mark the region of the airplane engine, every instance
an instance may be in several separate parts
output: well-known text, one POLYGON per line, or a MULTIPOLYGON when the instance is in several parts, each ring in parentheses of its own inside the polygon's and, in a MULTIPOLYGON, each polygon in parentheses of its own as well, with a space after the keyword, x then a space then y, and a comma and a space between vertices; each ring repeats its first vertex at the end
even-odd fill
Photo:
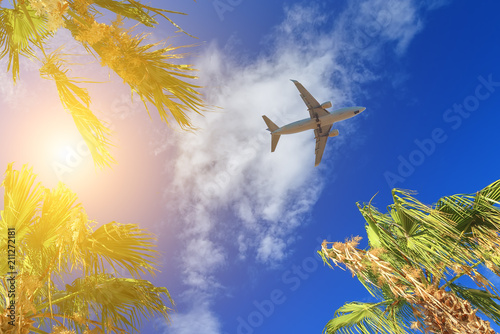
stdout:
POLYGON ((339 133, 338 129, 334 129, 329 132, 329 137, 334 137, 339 135, 339 133))
POLYGON ((332 105, 330 101, 326 101, 328 102, 323 102, 325 103, 321 104, 321 106, 323 109, 327 109, 332 107, 332 105))

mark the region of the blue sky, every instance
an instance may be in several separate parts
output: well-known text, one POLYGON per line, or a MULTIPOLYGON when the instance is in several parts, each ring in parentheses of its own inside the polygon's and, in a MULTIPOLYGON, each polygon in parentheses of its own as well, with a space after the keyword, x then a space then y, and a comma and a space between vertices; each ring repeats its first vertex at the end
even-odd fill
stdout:
POLYGON ((293 2, 279 3, 234 1, 237 5, 221 2, 190 4, 184 26, 187 30, 193 19, 196 23, 191 32, 206 42, 200 49, 200 75, 214 104, 225 108, 222 114, 201 120, 202 127, 207 129, 200 142, 185 150, 205 152, 197 157, 179 154, 195 166, 176 175, 187 184, 195 177, 200 183, 185 191, 191 199, 182 198, 197 207, 197 214, 185 220, 190 232, 184 233, 188 245, 179 262, 186 274, 175 279, 186 299, 180 299, 179 313, 165 333, 232 333, 319 332, 336 309, 348 301, 367 300, 368 295, 348 272, 326 269, 314 254, 321 240, 339 241, 354 235, 364 235, 364 222, 354 203, 366 202, 378 192, 373 204, 382 209, 391 202, 390 189, 396 187, 418 190, 421 201, 431 204, 443 195, 475 191, 498 179, 495 135, 499 117, 496 111, 500 98, 498 85, 483 82, 500 81, 498 39, 495 15, 499 7, 492 0, 476 4, 463 1, 415 1, 293 2), (335 106, 362 105, 368 108, 362 116, 339 124, 340 136, 330 141, 321 167, 313 168, 313 140, 311 134, 282 138, 275 153, 270 154, 268 140, 260 140, 262 129, 260 114, 266 114, 280 125, 305 117, 306 111, 289 78, 300 80, 319 100, 331 100, 335 106), (205 198, 195 195, 220 176, 220 185, 213 197, 205 198), (237 173, 228 172, 232 156, 238 161, 237 173), (273 307, 263 310, 258 305, 267 305, 274 298, 273 307), (240 151, 250 146, 247 161, 240 151), (201 246, 198 253, 190 242, 201 246))
MULTIPOLYGON (((355 202, 367 202, 377 193, 373 203, 381 210, 391 203, 391 187, 418 190, 417 198, 430 205, 443 195, 475 192, 499 178, 498 134, 500 95, 500 41, 498 15, 500 4, 495 1, 381 1, 257 1, 229 0, 189 2, 177 0, 168 2, 168 8, 189 14, 171 18, 199 40, 181 36, 170 41, 175 44, 198 44, 189 60, 197 66, 207 102, 222 108, 192 120, 201 129, 192 135, 161 124, 156 114, 150 119, 138 102, 128 102, 126 87, 108 83, 105 90, 93 88, 95 109, 110 121, 115 132, 117 165, 113 171, 94 171, 90 157, 84 153, 63 180, 79 195, 90 217, 101 222, 137 223, 159 235, 159 249, 163 252, 161 273, 151 279, 155 284, 168 287, 177 305, 170 326, 159 318, 144 325, 140 333, 188 334, 319 333, 337 308, 349 301, 369 301, 369 295, 351 273, 325 267, 315 253, 323 239, 336 242, 355 235, 365 236, 364 222, 355 202), (321 165, 315 169, 313 132, 282 137, 275 153, 270 153, 270 137, 260 115, 266 114, 280 126, 309 115, 291 79, 299 80, 319 101, 332 101, 334 109, 355 104, 367 107, 359 116, 338 124, 340 135, 329 140, 321 165), (106 201, 94 199, 98 192, 106 201)), ((7 84, 0 85, 3 118, 16 125, 0 124, 2 166, 15 159, 18 168, 24 161, 34 164, 45 184, 54 185, 60 177, 52 167, 59 158, 48 154, 33 157, 40 137, 47 134, 38 129, 40 102, 32 101, 43 96, 57 105, 57 93, 42 85, 27 62, 23 69, 26 80, 14 89, 7 84), (23 135, 29 144, 7 144, 14 133, 23 135)), ((50 134, 72 127, 59 106, 43 111, 61 126, 50 134)), ((158 39, 172 35, 175 30, 166 21, 151 36, 158 39)), ((106 78, 107 72, 94 64, 84 71, 106 78)), ((78 134, 69 134, 68 147, 78 150, 78 134)), ((59 40, 71 44, 67 35, 60 34, 59 40)), ((157 0, 151 4, 162 7, 166 3, 157 0)))

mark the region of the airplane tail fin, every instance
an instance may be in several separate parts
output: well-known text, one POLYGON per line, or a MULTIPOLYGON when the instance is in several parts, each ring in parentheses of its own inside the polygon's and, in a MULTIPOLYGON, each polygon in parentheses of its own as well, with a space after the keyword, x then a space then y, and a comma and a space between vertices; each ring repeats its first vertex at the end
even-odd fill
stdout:
POLYGON ((262 116, 264 120, 265 121, 269 131, 272 132, 278 129, 279 127, 268 118, 268 117, 264 115, 262 116))
POLYGON ((279 134, 272 134, 271 141, 271 152, 274 152, 278 143, 280 136, 279 134))
POLYGON ((278 129, 279 127, 268 118, 268 117, 264 115, 262 116, 268 127, 268 129, 271 133, 272 134, 271 141, 271 152, 274 152, 278 143, 280 136, 280 134, 273 134, 272 132, 278 129))

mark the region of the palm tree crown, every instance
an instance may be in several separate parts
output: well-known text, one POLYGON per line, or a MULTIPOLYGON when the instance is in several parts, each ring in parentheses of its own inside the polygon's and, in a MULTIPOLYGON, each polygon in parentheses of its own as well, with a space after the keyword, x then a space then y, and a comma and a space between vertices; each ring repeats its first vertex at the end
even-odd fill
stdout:
POLYGON ((3 184, 5 189, 4 209, 1 213, 0 230, 0 248, 14 250, 0 262, 0 333, 46 333, 44 329, 53 327, 54 333, 102 333, 127 333, 138 328, 141 318, 159 315, 168 320, 170 310, 163 301, 164 296, 174 305, 167 288, 155 286, 140 276, 144 274, 155 274, 159 254, 155 249, 154 237, 136 225, 111 222, 95 228, 96 223, 89 220, 76 195, 61 183, 54 189, 48 189, 37 183, 32 170, 24 166, 21 171, 14 170, 10 163, 3 184), (120 277, 119 268, 130 274, 130 278, 120 277), (76 277, 71 284, 63 284, 69 277, 76 277))
POLYGON ((319 253, 327 264, 343 265, 350 270, 379 302, 371 303, 348 303, 336 311, 334 318, 325 326, 324 333, 406 333, 410 328, 429 333, 494 333, 488 322, 481 319, 475 312, 481 313, 496 323, 500 325, 500 307, 496 301, 500 299, 499 291, 489 279, 489 275, 500 275, 500 240, 498 232, 500 227, 500 211, 498 206, 500 197, 500 180, 471 195, 454 195, 441 198, 434 206, 426 206, 413 197, 411 192, 395 189, 393 193, 394 204, 389 205, 387 214, 381 213, 369 203, 359 207, 365 220, 369 244, 366 250, 357 248, 360 236, 343 242, 323 242, 322 249, 319 253))
POLYGON ((108 127, 95 116, 90 109, 91 99, 86 89, 79 86, 80 83, 89 81, 69 76, 69 55, 64 54, 61 47, 50 53, 45 50, 49 40, 59 28, 68 29, 76 40, 84 47, 87 52, 116 73, 130 88, 132 94, 137 94, 147 108, 150 103, 157 109, 163 121, 168 122, 171 116, 183 129, 193 129, 188 113, 200 113, 207 109, 199 92, 200 87, 191 82, 196 78, 192 65, 177 63, 187 55, 179 52, 182 47, 160 46, 161 43, 146 43, 147 34, 133 34, 132 29, 123 28, 123 20, 135 21, 139 25, 150 28, 158 26, 156 18, 160 17, 170 22, 182 32, 185 32, 169 18, 166 14, 184 14, 148 6, 136 0, 119 1, 110 0, 12 0, 11 8, 0 7, 0 58, 8 57, 8 71, 11 71, 14 82, 20 78, 19 63, 20 56, 38 60, 40 64, 40 74, 42 78, 54 81, 62 104, 71 114, 78 129, 90 150, 95 164, 102 167, 114 162, 109 150, 110 146, 108 127), (116 13, 116 19, 110 23, 103 22, 105 13, 116 13))

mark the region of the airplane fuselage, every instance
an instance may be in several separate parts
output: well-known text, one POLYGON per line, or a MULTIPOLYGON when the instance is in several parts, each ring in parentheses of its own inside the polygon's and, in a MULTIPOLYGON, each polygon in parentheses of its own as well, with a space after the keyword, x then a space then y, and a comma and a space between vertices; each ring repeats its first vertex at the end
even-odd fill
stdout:
POLYGON ((277 134, 281 135, 286 134, 292 134, 309 130, 314 129, 318 127, 318 125, 322 127, 326 125, 330 125, 336 122, 344 120, 352 117, 366 109, 363 107, 355 106, 351 107, 341 108, 331 112, 331 113, 315 119, 308 118, 291 123, 281 127, 272 132, 273 134, 277 134))

